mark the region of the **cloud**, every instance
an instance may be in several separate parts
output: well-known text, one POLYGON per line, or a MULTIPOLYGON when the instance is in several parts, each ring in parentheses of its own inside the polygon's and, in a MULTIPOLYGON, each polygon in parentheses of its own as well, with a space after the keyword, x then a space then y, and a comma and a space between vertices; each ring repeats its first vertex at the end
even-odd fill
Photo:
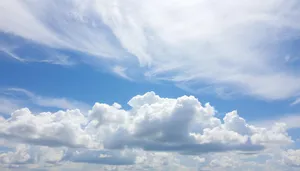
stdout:
POLYGON ((1 52, 7 55, 7 56, 12 58, 16 60, 21 62, 25 62, 25 59, 21 58, 17 55, 13 53, 9 52, 9 51, 2 48, 0 51, 1 52))
POLYGON ((24 165, 42 163, 50 165, 53 164, 58 164, 62 159, 66 150, 65 149, 57 148, 53 148, 37 146, 31 146, 22 144, 18 144, 15 148, 15 151, 11 151, 4 153, 3 152, 0 156, 0 164, 3 164, 7 166, 7 167, 24 165))
MULTIPOLYGON (((243 169, 262 170, 276 170, 280 171, 296 165, 296 153, 290 150, 285 151, 294 143, 289 135, 285 124, 277 123, 270 127, 252 125, 238 115, 236 110, 229 112, 221 119, 216 117, 216 109, 208 103, 203 104, 196 98, 192 96, 184 96, 176 98, 164 98, 157 95, 153 92, 149 92, 142 95, 136 95, 128 101, 129 109, 123 109, 121 105, 117 103, 110 105, 97 102, 86 114, 77 109, 54 112, 47 112, 35 113, 26 108, 13 111, 10 116, 5 118, 0 118, 0 168, 44 169, 46 167, 58 170, 76 170, 84 168, 88 170, 112 170, 116 169, 123 170, 192 170, 196 168, 204 170, 223 170, 234 171, 243 169)), ((31 93, 25 91, 29 95, 31 93)))
POLYGON ((17 148, 16 146, 16 151, 14 152, 2 153, 0 156, 0 163, 3 164, 3 163, 8 164, 22 164, 27 163, 30 159, 30 157, 26 152, 27 149, 22 146, 18 146, 17 148))
POLYGON ((25 108, 17 110, 8 118, 1 120, 0 134, 1 138, 22 143, 53 147, 88 148, 120 149, 131 148, 143 149, 147 151, 159 151, 176 152, 189 155, 196 155, 211 152, 240 151, 257 151, 262 150, 270 145, 288 145, 293 142, 286 132, 285 124, 276 124, 271 129, 258 127, 247 124, 243 118, 239 117, 236 111, 227 113, 223 120, 221 120, 215 117, 215 109, 208 103, 203 106, 194 96, 183 96, 176 99, 168 98, 161 98, 153 92, 149 92, 143 95, 138 95, 132 98, 128 103, 132 108, 128 110, 124 110, 116 103, 112 105, 96 103, 88 114, 83 114, 77 109, 54 112, 56 113, 46 112, 37 114, 33 114, 29 109, 25 108))
POLYGON ((268 143, 269 144, 273 143, 278 144, 285 144, 289 142, 292 143, 293 141, 290 136, 289 137, 286 131, 286 124, 282 124, 276 123, 270 130, 262 129, 261 128, 261 132, 254 134, 251 138, 252 142, 254 142, 262 144, 268 143))
POLYGON ((300 103, 300 98, 298 98, 290 104, 293 106, 296 105, 300 103))
POLYGON ((290 150, 285 151, 283 155, 283 162, 288 165, 295 167, 300 167, 300 150, 294 150, 290 149, 290 150))
POLYGON ((93 4, 86 4, 86 6, 78 7, 81 3, 78 1, 55 1, 57 2, 45 1, 44 3, 40 3, 37 1, 22 1, 15 0, 8 2, 2 2, 1 5, 5 9, 1 11, 1 15, 8 15, 14 11, 16 12, 14 16, 9 18, 1 18, 1 22, 6 22, 1 25, 1 31, 8 33, 12 33, 34 42, 49 46, 55 48, 64 48, 87 52, 105 57, 109 57, 113 55, 117 56, 121 54, 118 49, 114 48, 108 37, 109 31, 106 26, 101 24, 97 18, 91 18, 97 14, 93 11, 88 11, 87 8, 91 8, 93 4), (43 16, 44 10, 48 11, 52 13, 52 17, 45 15, 43 16), (49 19, 57 22, 53 23, 49 22, 49 19), (65 11, 66 7, 70 9, 69 11, 65 11), (55 13, 51 10, 57 11, 55 13), (85 16, 82 15, 86 12, 85 16))
POLYGON ((0 134, 0 138, 18 142, 38 145, 54 147, 64 146, 73 147, 86 147, 91 146, 91 137, 80 127, 86 122, 84 117, 79 110, 64 111, 60 111, 52 114, 52 113, 47 112, 36 115, 32 114, 30 110, 26 108, 23 108, 12 113, 10 118, 6 120, 1 120, 0 134))
POLYGON ((135 156, 133 153, 125 151, 119 151, 97 150, 89 150, 81 149, 75 150, 63 148, 53 148, 42 146, 30 146, 21 144, 16 147, 14 152, 8 152, 0 154, 0 163, 8 166, 19 165, 38 164, 42 163, 49 166, 54 167, 52 166, 60 165, 65 162, 84 163, 96 164, 111 165, 131 165, 135 163, 135 156))
POLYGON ((157 0, 135 1, 126 0, 106 1, 85 0, 81 1, 25 1, 11 0, 0 4, 3 8, 0 16, 9 16, 0 20, 0 28, 2 32, 19 36, 32 42, 53 48, 74 50, 98 57, 115 64, 110 65, 111 69, 120 64, 130 72, 144 73, 148 77, 156 79, 168 80, 192 89, 203 85, 208 86, 221 87, 231 93, 234 89, 234 94, 244 94, 268 100, 283 99, 299 95, 300 85, 299 73, 288 66, 285 61, 286 55, 294 56, 299 50, 289 48, 288 45, 299 43, 300 25, 297 20, 300 16, 298 0, 287 0, 245 1, 235 0, 228 2, 197 0, 186 2, 175 0, 169 0, 162 2, 157 0), (140 64, 135 64, 136 59, 140 64))
MULTIPOLYGON (((0 48, 0 52, 4 53, 4 56, 6 56, 14 59, 20 62, 28 63, 31 62, 42 63, 46 63, 58 65, 69 66, 75 65, 75 62, 70 60, 69 58, 70 58, 69 56, 61 54, 57 54, 53 53, 47 55, 51 56, 51 59, 41 59, 27 58, 23 58, 13 52, 10 52, 10 50, 3 48, 1 50, 0 48)), ((43 56, 47 56, 46 53, 43 53, 43 56)))
POLYGON ((113 68, 113 72, 119 76, 128 80, 132 80, 126 73, 127 68, 125 68, 120 66, 116 66, 113 68))

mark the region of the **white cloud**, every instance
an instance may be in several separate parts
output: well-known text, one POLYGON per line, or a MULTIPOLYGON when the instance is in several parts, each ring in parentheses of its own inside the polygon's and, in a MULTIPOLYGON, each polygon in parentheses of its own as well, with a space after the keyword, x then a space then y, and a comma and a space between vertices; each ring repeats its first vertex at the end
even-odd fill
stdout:
POLYGON ((38 1, 25 1, 13 0, 8 2, 1 2, 1 6, 3 10, 1 10, 1 16, 15 14, 10 17, 1 18, 1 31, 15 34, 35 42, 57 48, 65 48, 74 49, 106 57, 110 57, 113 55, 117 56, 123 54, 118 52, 119 50, 114 47, 106 34, 110 34, 106 27, 99 22, 100 18, 91 18, 96 15, 94 11, 89 11, 93 4, 89 4, 87 3, 83 4, 79 1, 45 1, 41 3, 38 1), (46 11, 52 13, 51 17, 43 14, 46 11), (51 20, 56 22, 52 23, 47 22, 51 20), (67 11, 64 9, 70 9, 67 11))
POLYGON ((24 109, 17 110, 11 114, 11 117, 5 120, 1 120, 0 134, 0 138, 23 143, 33 144, 54 147, 60 146, 79 147, 92 147, 91 137, 81 128, 86 122, 85 117, 81 114, 79 110, 60 111, 52 114, 52 113, 47 112, 36 115, 32 114, 30 110, 26 108, 22 108, 24 109))
POLYGON ((25 151, 27 150, 25 146, 25 149, 24 146, 17 146, 15 152, 2 153, 0 156, 0 163, 9 164, 22 164, 27 163, 30 158, 30 155, 25 151))
POLYGON ((255 143, 266 144, 264 143, 271 144, 273 143, 278 144, 284 144, 291 143, 294 141, 288 135, 286 131, 287 131, 286 126, 285 124, 279 124, 277 123, 269 130, 262 128, 264 129, 259 130, 259 132, 254 134, 251 138, 251 140, 255 143))
POLYGON ((9 52, 7 49, 1 48, 0 52, 1 52, 5 54, 9 57, 10 57, 16 60, 21 62, 25 62, 26 60, 13 53, 9 52))
POLYGON ((294 150, 290 149, 290 150, 285 151, 283 155, 283 162, 294 167, 300 167, 300 150, 294 150))
POLYGON ((15 151, 11 151, 4 153, 3 152, 0 156, 0 163, 8 166, 17 165, 35 164, 39 163, 50 164, 48 165, 54 164, 52 165, 59 163, 63 158, 65 151, 65 149, 59 148, 53 148, 38 146, 30 146, 22 144, 18 144, 15 148, 15 151))
MULTIPOLYGON (((223 119, 216 118, 216 109, 208 103, 203 105, 194 96, 184 96, 176 98, 161 98, 152 91, 142 95, 135 96, 127 103, 132 107, 126 111, 121 105, 115 103, 111 105, 100 103, 96 103, 88 113, 83 113, 77 109, 54 112, 33 113, 27 108, 14 111, 9 118, 0 118, 0 148, 4 149, 0 156, 0 167, 6 168, 41 169, 48 167, 59 170, 69 169, 74 170, 84 168, 90 170, 112 170, 116 169, 123 170, 192 170, 196 168, 203 170, 214 170, 238 171, 246 168, 250 170, 275 170, 292 169, 297 163, 296 153, 290 150, 286 152, 281 150, 288 148, 293 142, 287 133, 285 124, 274 124, 272 128, 254 126, 238 115, 237 111, 228 112, 223 119)), ((23 92, 30 96, 30 92, 23 92)))
MULTIPOLYGON (((299 160, 298 150, 286 150, 293 141, 286 131, 290 128, 297 126, 297 116, 270 121, 258 125, 249 123, 239 115, 237 111, 228 112, 223 119, 216 118, 216 109, 208 103, 203 105, 194 96, 184 96, 176 98, 161 98, 153 92, 149 92, 143 95, 134 96, 128 103, 131 108, 126 110, 118 103, 110 104, 97 103, 87 112, 78 109, 53 112, 44 112, 40 113, 32 112, 28 109, 20 109, 13 112, 10 117, 0 118, 0 170, 33 170, 37 169, 72 170, 129 170, 193 170, 220 171, 224 170, 229 171, 249 170, 280 171, 284 170, 295 171, 299 168, 299 160), (286 124, 273 124, 277 121, 286 122, 286 124)), ((40 96, 23 89, 10 89, 5 91, 5 95, 19 93, 33 99, 40 96)))
POLYGON ((168 80, 183 84, 187 87, 193 88, 205 84, 232 90, 245 94, 266 99, 283 99, 298 95, 300 90, 299 72, 288 70, 283 58, 288 54, 293 56, 293 50, 286 48, 286 44, 295 42, 300 33, 300 23, 295 21, 300 17, 298 0, 275 0, 255 1, 236 0, 225 2, 201 0, 193 0, 188 2, 175 0, 169 0, 162 2, 157 0, 135 1, 127 0, 103 1, 89 0, 77 1, 24 1, 12 0, 0 3, 1 11, 0 16, 11 16, 0 18, 0 28, 2 32, 14 34, 37 43, 43 44, 51 47, 76 50, 97 56, 111 59, 129 70, 134 68, 134 72, 143 72, 152 78, 168 80), (125 66, 136 58, 140 61, 140 66, 132 67, 125 66))
POLYGON ((125 110, 115 103, 111 106, 106 104, 96 103, 90 111, 88 115, 82 113, 77 109, 72 110, 60 111, 54 113, 48 112, 34 114, 27 108, 17 110, 11 114, 11 117, 1 120, 0 134, 2 139, 37 145, 57 147, 61 146, 72 147, 99 148, 112 149, 139 148, 149 151, 161 151, 176 152, 184 154, 196 155, 211 152, 240 151, 258 151, 271 145, 287 145, 293 142, 286 132, 286 128, 282 125, 278 124, 270 129, 257 127, 247 124, 243 118, 239 117, 236 111, 230 112, 224 117, 223 121, 215 117, 215 111, 213 107, 208 104, 203 106, 194 96, 183 96, 176 99, 168 98, 161 98, 153 92, 149 92, 145 94, 133 97, 128 103, 132 109, 125 110))
MULTIPOLYGON (((58 65, 69 66, 75 65, 75 62, 70 60, 70 57, 62 54, 52 53, 49 54, 43 53, 43 56, 51 56, 50 59, 45 58, 41 59, 27 58, 23 58, 20 56, 14 53, 13 50, 6 49, 2 47, 0 50, 0 51, 6 55, 3 55, 14 59, 20 62, 28 63, 31 62, 42 63, 46 63, 58 65)), ((1 46, 3 46, 4 45, 0 45, 1 46)), ((2 58, 2 55, 1 56, 2 58)))
POLYGON ((116 67, 112 67, 114 68, 112 69, 114 73, 123 78, 127 79, 128 80, 132 80, 126 73, 127 68, 126 68, 119 66, 114 66, 116 67))

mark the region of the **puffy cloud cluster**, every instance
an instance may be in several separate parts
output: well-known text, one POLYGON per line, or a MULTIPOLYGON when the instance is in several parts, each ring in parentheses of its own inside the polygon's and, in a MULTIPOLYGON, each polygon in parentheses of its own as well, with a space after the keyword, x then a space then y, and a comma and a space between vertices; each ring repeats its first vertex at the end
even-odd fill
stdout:
POLYGON ((24 143, 56 147, 62 146, 75 147, 87 147, 91 146, 92 140, 90 135, 86 134, 82 126, 86 123, 86 119, 83 114, 81 114, 79 110, 73 110, 61 111, 54 113, 46 112, 35 115, 27 108, 22 108, 24 109, 17 110, 11 114, 11 117, 5 120, 1 120, 0 129, 0 137, 6 139, 19 142, 24 143))
POLYGON ((284 125, 278 124, 271 129, 261 128, 250 125, 234 111, 227 113, 223 120, 215 117, 216 110, 209 104, 202 105, 194 96, 183 96, 176 99, 168 98, 161 98, 153 92, 149 92, 145 94, 133 97, 128 103, 131 108, 127 110, 122 109, 121 105, 116 103, 112 105, 96 103, 88 114, 83 114, 78 110, 59 111, 54 113, 47 112, 36 114, 31 113, 29 109, 26 108, 18 110, 12 113, 10 118, 1 120, 0 131, 1 138, 13 141, 30 144, 54 147, 63 147, 99 149, 99 148, 110 149, 141 148, 148 151, 166 151, 177 152, 187 154, 197 154, 209 152, 217 152, 237 150, 240 151, 256 151, 261 150, 269 145, 280 144, 287 144, 292 142, 291 138, 287 135, 284 125))
POLYGON ((284 125, 278 124, 271 129, 262 128, 247 124, 245 120, 238 115, 236 111, 227 113, 223 120, 218 119, 215 115, 215 109, 209 104, 202 105, 194 96, 183 96, 176 99, 165 98, 161 98, 152 91, 143 95, 139 95, 132 98, 128 103, 132 108, 126 111, 115 105, 111 106, 96 103, 90 113, 90 118, 95 119, 87 126, 87 130, 97 133, 103 140, 104 148, 117 149, 126 147, 139 148, 151 151, 172 151, 187 154, 196 154, 208 152, 229 151, 233 150, 250 151, 262 150, 266 146, 276 144, 288 144, 292 142, 291 138, 287 134, 284 125), (98 129, 92 130, 96 128, 90 125, 95 124, 98 129))
MULTIPOLYGON (((238 115, 237 111, 233 111, 226 114, 223 119, 216 117, 216 110, 209 103, 201 104, 194 96, 184 96, 177 98, 161 98, 153 92, 149 92, 142 95, 137 95, 128 101, 129 109, 125 109, 118 103, 111 104, 96 103, 88 113, 83 113, 78 109, 54 112, 33 113, 27 108, 20 109, 11 113, 10 117, 0 118, 0 145, 3 149, 0 156, 1 167, 7 168, 18 167, 23 164, 32 168, 38 168, 42 166, 60 167, 65 167, 64 162, 72 163, 75 170, 77 165, 94 164, 100 164, 103 170, 113 170, 117 168, 124 170, 143 170, 159 168, 163 170, 189 170, 196 167, 208 170, 221 170, 225 168, 229 170, 240 169, 247 165, 256 169, 263 166, 255 162, 245 162, 255 154, 265 154, 269 156, 270 149, 279 149, 283 146, 285 147, 293 142, 287 133, 285 125, 278 123, 268 128, 251 125, 238 115), (239 159, 242 155, 246 159, 239 159)), ((282 153, 284 166, 298 166, 297 150, 282 153)))

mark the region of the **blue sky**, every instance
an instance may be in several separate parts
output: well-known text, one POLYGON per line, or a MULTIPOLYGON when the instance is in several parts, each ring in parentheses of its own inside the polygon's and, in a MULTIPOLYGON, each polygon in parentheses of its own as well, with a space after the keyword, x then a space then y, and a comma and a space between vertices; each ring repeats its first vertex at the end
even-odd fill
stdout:
POLYGON ((13 0, 0 3, 0 153, 0 168, 6 170, 98 170, 201 170, 224 170, 228 171, 243 170, 297 170, 300 165, 300 136, 299 132, 300 114, 300 50, 300 25, 297 21, 300 16, 300 4, 297 0, 241 1, 235 0, 228 2, 193 0, 186 2, 174 0, 158 1, 124 1, 64 0, 60 1, 13 0))

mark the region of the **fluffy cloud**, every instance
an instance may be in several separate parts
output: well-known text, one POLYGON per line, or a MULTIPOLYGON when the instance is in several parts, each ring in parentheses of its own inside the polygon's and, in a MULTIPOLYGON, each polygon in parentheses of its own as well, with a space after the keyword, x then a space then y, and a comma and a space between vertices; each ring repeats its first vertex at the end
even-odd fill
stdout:
POLYGON ((166 98, 161 98, 153 92, 149 92, 145 94, 133 97, 128 103, 132 108, 128 110, 121 109, 121 105, 116 103, 112 105, 96 103, 87 115, 82 114, 79 109, 63 111, 59 111, 54 113, 46 112, 38 114, 33 114, 30 110, 26 108, 18 110, 12 113, 10 118, 5 119, 1 119, 1 123, 0 132, 1 138, 23 143, 55 147, 72 147, 117 149, 130 148, 141 148, 148 151, 165 151, 178 152, 186 154, 196 154, 210 152, 217 152, 237 150, 240 151, 254 151, 261 150, 269 145, 274 144, 284 145, 292 142, 283 125, 279 124, 270 129, 255 127, 246 123, 244 119, 238 116, 236 111, 230 112, 224 117, 223 121, 215 117, 215 111, 213 107, 208 104, 202 105, 194 96, 183 96, 176 99, 166 98))
POLYGON ((3 164, 21 164, 28 163, 30 159, 30 155, 28 154, 26 150, 27 150, 26 147, 22 146, 17 146, 16 149, 16 151, 14 152, 1 153, 0 158, 0 163, 3 164))
POLYGON ((85 117, 81 114, 79 110, 73 110, 61 111, 54 113, 47 112, 36 115, 32 114, 28 108, 22 108, 24 109, 17 110, 11 114, 11 117, 6 120, 1 120, 0 131, 0 137, 6 139, 12 140, 24 143, 40 145, 56 147, 57 146, 82 147, 90 146, 91 140, 90 135, 86 134, 84 130, 80 127, 87 122, 86 121, 85 117))
POLYGON ((273 143, 277 144, 281 144, 292 143, 293 142, 291 138, 292 137, 289 137, 286 131, 286 125, 284 124, 276 124, 269 130, 262 128, 259 132, 254 134, 251 138, 252 141, 256 143, 265 144, 273 144, 273 143))
MULTIPOLYGON (((11 16, 0 18, 0 30, 4 33, 10 33, 42 46, 40 48, 50 47, 49 51, 54 48, 75 50, 104 59, 109 59, 112 63, 110 70, 126 78, 144 75, 151 78, 170 80, 196 91, 202 85, 207 85, 216 91, 225 90, 235 93, 241 93, 265 99, 282 99, 299 95, 299 72, 290 67, 290 63, 286 63, 286 56, 296 56, 300 52, 296 49, 291 49, 289 45, 299 43, 300 25, 297 20, 300 16, 298 0, 267 0, 263 1, 257 0, 250 1, 242 0, 221 1, 197 0, 186 1, 170 0, 163 1, 157 0, 146 0, 142 1, 122 0, 109 1, 103 0, 72 0, 40 1, 34 0, 28 1, 13 0, 1 2, 1 16, 11 16), (118 68, 126 68, 126 75, 118 68)), ((22 55, 17 53, 18 48, 22 48, 22 41, 6 41, 0 46, 11 54, 22 55), (6 47, 17 47, 14 49, 9 49, 6 47)))
MULTIPOLYGON (((215 116, 216 110, 208 103, 203 105, 194 96, 184 96, 176 98, 161 98, 153 92, 149 92, 142 95, 138 95, 129 100, 128 104, 130 108, 126 110, 118 103, 111 104, 96 103, 88 113, 83 113, 78 109, 54 112, 32 113, 29 109, 25 108, 14 111, 9 118, 0 118, 0 138, 1 146, 7 148, 0 154, 0 161, 5 168, 25 166, 32 168, 37 168, 41 166, 62 166, 67 162, 82 164, 100 164, 103 170, 114 170, 114 166, 108 167, 108 165, 118 166, 124 170, 138 169, 143 170, 154 168, 186 170, 197 167, 209 170, 228 168, 233 170, 248 165, 254 168, 262 167, 255 162, 235 161, 243 155, 247 160, 254 154, 263 154, 270 155, 270 150, 286 147, 293 142, 287 133, 285 125, 279 123, 270 128, 259 127, 249 124, 236 111, 228 112, 222 120, 215 116)), ((289 151, 282 154, 284 158, 284 165, 297 165, 296 152, 289 151)))

